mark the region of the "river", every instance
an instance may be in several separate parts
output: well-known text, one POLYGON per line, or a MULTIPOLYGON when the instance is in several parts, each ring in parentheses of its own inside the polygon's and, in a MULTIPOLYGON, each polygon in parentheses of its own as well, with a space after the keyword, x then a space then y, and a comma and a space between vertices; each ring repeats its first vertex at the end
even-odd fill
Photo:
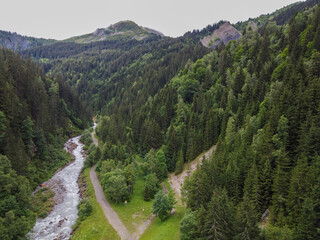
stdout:
POLYGON ((57 204, 49 215, 43 219, 38 218, 32 231, 28 234, 31 240, 56 240, 69 239, 72 231, 72 227, 75 223, 78 217, 78 211, 77 207, 80 198, 79 193, 79 188, 77 182, 78 177, 82 168, 85 159, 82 153, 84 145, 80 141, 80 136, 69 139, 65 145, 72 145, 76 144, 76 148, 71 152, 75 157, 74 162, 67 166, 57 173, 49 180, 45 184, 51 187, 55 193, 55 201, 57 204))

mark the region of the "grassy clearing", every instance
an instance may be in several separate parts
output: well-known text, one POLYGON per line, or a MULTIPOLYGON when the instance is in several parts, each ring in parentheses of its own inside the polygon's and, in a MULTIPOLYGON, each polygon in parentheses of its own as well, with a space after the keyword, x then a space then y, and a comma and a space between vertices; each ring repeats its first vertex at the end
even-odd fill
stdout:
POLYGON ((134 187, 132 199, 127 203, 127 207, 124 203, 116 204, 111 201, 109 201, 112 207, 117 213, 119 217, 130 233, 135 232, 138 227, 145 221, 147 220, 151 213, 152 201, 144 201, 144 181, 141 175, 136 181, 134 187))
POLYGON ((175 213, 162 222, 161 221, 158 217, 154 219, 152 223, 149 227, 144 233, 141 237, 140 240, 150 240, 148 239, 157 240, 173 240, 180 239, 180 228, 179 230, 180 223, 185 213, 185 208, 183 207, 177 207, 175 213))
POLYGON ((94 190, 92 184, 90 180, 90 168, 87 168, 84 172, 87 185, 87 195, 89 196, 89 200, 93 208, 92 214, 80 223, 79 227, 75 231, 71 239, 76 240, 84 240, 88 239, 93 240, 110 240, 121 239, 116 232, 106 219, 100 206, 96 200, 94 190))
MULTIPOLYGON (((177 204, 175 206, 175 213, 162 222, 157 216, 152 222, 150 226, 149 226, 141 237, 140 240, 146 240, 150 239, 155 240, 173 240, 180 239, 180 222, 182 219, 185 213, 185 207, 177 204)), ((168 179, 165 179, 164 182, 169 192, 172 189, 169 183, 168 184, 168 179)))
POLYGON ((54 193, 51 189, 46 187, 47 188, 42 188, 37 191, 32 198, 32 203, 34 210, 35 208, 36 213, 39 218, 45 218, 52 210, 54 206, 54 193))

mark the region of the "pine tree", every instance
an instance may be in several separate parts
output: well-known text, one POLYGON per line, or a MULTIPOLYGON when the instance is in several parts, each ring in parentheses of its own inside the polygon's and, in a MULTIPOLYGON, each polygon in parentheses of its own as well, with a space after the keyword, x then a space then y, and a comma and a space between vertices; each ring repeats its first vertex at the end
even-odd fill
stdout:
POLYGON ((192 240, 196 239, 197 233, 197 216, 196 212, 193 212, 189 210, 187 210, 183 218, 180 223, 180 239, 183 240, 192 240))
POLYGON ((303 203, 301 212, 299 216, 298 223, 298 225, 296 229, 296 239, 300 239, 313 240, 319 239, 320 235, 319 230, 319 219, 317 219, 316 213, 314 207, 314 203, 312 199, 308 198, 306 198, 303 203))
POLYGON ((180 150, 178 155, 178 159, 176 163, 175 172, 176 175, 180 174, 183 170, 184 163, 184 159, 182 150, 180 150))
POLYGON ((235 239, 240 240, 245 240, 260 239, 260 230, 257 224, 257 215, 249 199, 245 198, 244 198, 243 202, 238 205, 238 207, 236 217, 236 224, 235 228, 236 230, 236 234, 235 239))
POLYGON ((214 240, 215 239, 219 240, 228 239, 232 239, 234 232, 234 217, 235 213, 233 204, 228 197, 226 190, 216 189, 213 193, 210 203, 208 204, 207 215, 205 219, 203 232, 200 234, 206 239, 210 239, 214 240))

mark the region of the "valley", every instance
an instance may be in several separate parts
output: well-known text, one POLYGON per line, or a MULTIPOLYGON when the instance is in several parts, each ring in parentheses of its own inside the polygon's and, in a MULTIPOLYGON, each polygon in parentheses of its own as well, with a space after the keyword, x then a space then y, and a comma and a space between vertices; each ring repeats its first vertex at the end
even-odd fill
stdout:
POLYGON ((160 32, 128 20, 117 22, 89 33, 61 40, 43 39, 24 36, 0 30, 0 239, 106 239, 154 239, 158 240, 229 239, 287 240, 319 239, 320 207, 320 70, 320 0, 308 0, 289 5, 268 14, 235 23, 221 21, 199 30, 190 31, 178 37, 169 37, 160 32), (75 159, 63 147, 68 139, 73 142, 75 159), (33 192, 40 188, 38 195, 33 192))

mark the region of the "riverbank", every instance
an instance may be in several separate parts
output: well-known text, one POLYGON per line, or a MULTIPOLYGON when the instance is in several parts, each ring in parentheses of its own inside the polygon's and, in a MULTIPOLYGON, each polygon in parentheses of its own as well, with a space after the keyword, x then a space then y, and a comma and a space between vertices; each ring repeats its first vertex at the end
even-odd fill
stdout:
POLYGON ((78 227, 73 233, 71 239, 74 240, 90 239, 95 240, 93 239, 106 240, 116 240, 120 238, 116 232, 109 223, 105 217, 102 210, 101 206, 97 202, 92 184, 90 180, 90 168, 86 168, 81 174, 81 178, 83 178, 85 182, 86 186, 85 194, 90 202, 92 206, 92 211, 91 215, 86 218, 78 227))
POLYGON ((55 193, 54 199, 55 205, 50 214, 45 219, 37 219, 36 223, 32 231, 29 235, 30 239, 40 240, 51 239, 69 239, 72 231, 72 227, 75 223, 78 216, 78 211, 77 206, 79 202, 79 189, 77 181, 85 159, 83 155, 83 144, 79 142, 80 136, 68 140, 65 146, 67 150, 71 151, 74 156, 74 161, 65 166, 50 179, 43 184, 50 187, 55 193))
MULTIPOLYGON (((65 189, 62 183, 61 179, 53 179, 51 178, 41 184, 33 193, 33 204, 36 209, 38 208, 37 213, 38 217, 43 218, 47 217, 51 213, 53 209, 56 205, 61 203, 63 199, 62 196, 65 192, 65 189)), ((56 170, 53 176, 67 167, 75 161, 75 156, 73 152, 77 147, 78 145, 69 139, 64 145, 64 149, 69 153, 72 158, 68 163, 56 170)))

